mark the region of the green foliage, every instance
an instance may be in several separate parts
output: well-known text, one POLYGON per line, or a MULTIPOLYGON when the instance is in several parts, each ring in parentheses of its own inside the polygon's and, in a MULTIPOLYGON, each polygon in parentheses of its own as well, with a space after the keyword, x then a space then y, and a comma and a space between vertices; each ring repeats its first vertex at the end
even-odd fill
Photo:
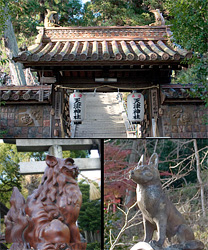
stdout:
MULTIPOLYGON (((149 0, 145 5, 145 1, 127 0, 109 0, 105 1, 99 0, 93 0, 83 5, 80 0, 52 0, 44 0, 40 1, 32 0, 11 0, 9 3, 9 13, 11 16, 15 32, 20 36, 16 40, 20 40, 22 36, 28 39, 37 34, 36 26, 43 26, 44 19, 48 9, 57 11, 59 16, 59 26, 95 26, 99 25, 103 26, 112 25, 144 25, 148 24, 154 20, 153 15, 149 11, 149 0)), ((162 3, 156 5, 159 7, 162 3)))
POLYGON ((85 11, 84 18, 87 24, 92 26, 95 25, 107 26, 120 25, 118 26, 127 25, 143 25, 147 24, 151 22, 151 18, 149 13, 148 12, 148 11, 143 8, 142 3, 138 3, 138 1, 134 1, 118 0, 117 1, 113 0, 101 1, 103 0, 94 0, 90 2, 92 3, 87 3, 85 6, 85 11))
POLYGON ((100 250, 101 248, 101 244, 98 242, 94 242, 92 243, 88 243, 87 246, 86 250, 100 250))
MULTIPOLYGON (((5 48, 3 43, 3 39, 1 40, 0 38, 0 66, 1 70, 0 71, 5 73, 8 74, 9 72, 9 63, 8 63, 9 61, 6 54, 5 48)), ((0 86, 3 82, 3 79, 0 80, 0 86)))
POLYGON ((63 0, 62 1, 58 0, 54 1, 50 0, 42 0, 41 2, 34 0, 27 0, 29 1, 21 0, 13 0, 9 2, 10 14, 12 18, 12 22, 14 27, 15 33, 28 39, 35 36, 37 33, 36 26, 43 26, 44 19, 48 9, 52 10, 57 12, 59 16, 59 26, 72 26, 77 25, 77 26, 82 24, 82 20, 80 17, 82 14, 82 5, 80 1, 76 0, 69 0, 71 1, 63 0))
POLYGON ((208 76, 207 67, 208 63, 207 59, 208 53, 208 36, 207 38, 208 30, 208 24, 207 0, 175 0, 177 1, 166 0, 166 7, 169 15, 171 27, 171 31, 173 32, 173 42, 181 45, 185 49, 193 51, 193 58, 188 61, 190 68, 186 71, 182 71, 179 75, 177 81, 181 83, 191 83, 195 84, 193 93, 192 93, 194 97, 198 97, 205 101, 206 105, 208 105, 208 93, 207 74, 208 76))
POLYGON ((5 0, 0 0, 0 38, 2 34, 2 33, 5 28, 5 24, 7 16, 5 12, 5 0))
POLYGON ((208 71, 207 73, 208 65, 208 61, 206 56, 202 56, 199 60, 199 58, 194 58, 189 62, 191 65, 192 61, 193 63, 187 70, 183 70, 178 74, 177 78, 177 82, 185 84, 189 84, 189 83, 193 84, 193 88, 189 91, 189 94, 193 97, 199 98, 203 100, 205 102, 205 106, 208 107, 208 86, 207 81, 208 71))
POLYGON ((83 21, 82 26, 97 26, 96 21, 96 16, 93 12, 91 5, 91 3, 90 2, 86 2, 84 6, 83 7, 83 13, 82 18, 83 16, 83 21))
POLYGON ((65 26, 82 26, 83 22, 82 18, 81 17, 83 13, 81 1, 77 0, 71 0, 69 1, 65 1, 65 6, 63 5, 58 9, 58 13, 59 13, 61 17, 60 20, 60 25, 62 24, 65 26))
MULTIPOLYGON (((7 17, 7 14, 5 12, 5 2, 4 0, 0 0, 0 38, 2 37, 3 33, 4 30, 6 26, 5 25, 7 17)), ((0 51, 0 66, 1 66, 7 63, 8 61, 8 59, 2 58, 2 51, 0 51)))
POLYGON ((6 134, 7 134, 7 130, 1 130, 0 132, 0 136, 2 136, 6 134))
POLYGON ((19 173, 19 165, 18 167, 19 158, 17 154, 16 146, 15 145, 3 144, 4 143, 0 144, 0 201, 7 206, 9 206, 9 202, 12 192, 13 187, 15 186, 19 188, 20 191, 21 189, 21 176, 19 173))
POLYGON ((67 157, 76 158, 87 158, 89 156, 88 151, 84 150, 73 150, 69 151, 63 151, 63 158, 69 158, 67 157))
POLYGON ((169 16, 173 18, 170 20, 171 25, 171 29, 174 34, 174 38, 175 42, 179 44, 188 50, 192 50, 198 54, 202 54, 207 52, 207 36, 208 30, 207 23, 208 19, 207 6, 207 0, 179 0, 175 1, 167 0, 166 3, 167 8, 169 11, 169 16))
MULTIPOLYGON (((31 158, 37 161, 44 161, 47 154, 47 152, 17 152, 17 150, 16 145, 1 143, 0 146, 0 201, 6 205, 9 206, 9 202, 11 195, 13 187, 16 186, 21 190, 22 185, 21 184, 22 178, 19 173, 19 166, 18 164, 20 161, 29 162, 31 158)), ((81 150, 78 150, 74 151, 64 151, 62 155, 66 155, 66 157, 71 157, 75 158, 80 157, 86 157, 87 155, 87 151, 81 150)))
POLYGON ((16 186, 22 192, 26 199, 26 193, 27 193, 25 189, 22 189, 22 183, 23 179, 19 172, 19 167, 18 162, 23 161, 28 162, 32 158, 36 160, 44 160, 46 155, 45 152, 29 152, 25 153, 21 152, 17 152, 17 150, 16 145, 1 143, 0 144, 0 201, 8 207, 10 207, 9 202, 12 192, 13 187, 16 186))
POLYGON ((40 9, 40 5, 39 2, 32 1, 25 1, 19 0, 21 1, 10 1, 9 8, 10 9, 9 14, 11 15, 13 27, 14 27, 14 31, 19 35, 24 34, 24 36, 29 38, 31 36, 35 36, 33 35, 37 33, 36 28, 37 25, 38 27, 38 19, 37 8, 40 9))
POLYGON ((164 1, 150 0, 144 0, 142 1, 144 6, 146 6, 146 8, 151 9, 161 9, 159 10, 163 13, 165 5, 164 7, 164 1))
POLYGON ((101 201, 99 200, 90 201, 89 196, 89 185, 84 183, 84 181, 80 181, 82 182, 79 182, 79 186, 82 193, 82 197, 83 201, 80 212, 78 221, 80 229, 86 231, 91 232, 89 231, 96 232, 100 233, 99 232, 101 229, 101 201))
POLYGON ((6 58, 2 58, 2 51, 0 51, 0 65, 3 65, 7 63, 8 62, 10 61, 6 58))

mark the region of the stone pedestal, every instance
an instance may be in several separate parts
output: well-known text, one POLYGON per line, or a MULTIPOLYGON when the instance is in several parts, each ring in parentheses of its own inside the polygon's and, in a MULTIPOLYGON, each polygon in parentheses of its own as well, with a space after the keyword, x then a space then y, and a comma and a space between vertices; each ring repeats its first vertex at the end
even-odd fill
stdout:
POLYGON ((155 244, 154 241, 150 242, 151 243, 144 242, 140 242, 134 245, 130 250, 202 250, 204 249, 204 245, 201 241, 197 240, 190 240, 192 241, 187 241, 183 243, 171 245, 167 247, 160 247, 155 244))
POLYGON ((149 244, 145 242, 140 242, 136 244, 129 250, 154 250, 154 248, 151 248, 153 247, 149 244))

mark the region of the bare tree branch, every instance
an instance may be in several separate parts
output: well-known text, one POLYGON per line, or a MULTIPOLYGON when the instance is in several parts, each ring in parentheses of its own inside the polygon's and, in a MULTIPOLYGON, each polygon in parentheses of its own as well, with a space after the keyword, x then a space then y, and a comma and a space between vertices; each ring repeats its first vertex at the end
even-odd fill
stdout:
POLYGON ((200 187, 201 195, 201 199, 202 213, 204 218, 206 216, 205 209, 205 201, 204 192, 204 188, 200 173, 200 162, 199 153, 197 145, 197 142, 195 138, 194 141, 194 146, 196 161, 197 173, 197 177, 200 187))
MULTIPOLYGON (((129 229, 131 227, 141 224, 142 222, 131 224, 133 225, 128 225, 133 221, 132 218, 129 220, 128 221, 128 216, 130 212, 137 204, 137 202, 135 202, 129 209, 126 205, 125 207, 127 208, 127 212, 126 212, 118 206, 117 205, 118 210, 122 212, 124 215, 124 224, 123 226, 119 232, 115 240, 114 241, 113 243, 112 240, 112 230, 110 230, 110 246, 111 244, 110 250, 112 250, 118 245, 120 245, 120 243, 118 242, 120 239, 125 230, 129 229)), ((136 217, 135 215, 134 218, 136 217)), ((137 212, 136 214, 138 214, 137 212)))

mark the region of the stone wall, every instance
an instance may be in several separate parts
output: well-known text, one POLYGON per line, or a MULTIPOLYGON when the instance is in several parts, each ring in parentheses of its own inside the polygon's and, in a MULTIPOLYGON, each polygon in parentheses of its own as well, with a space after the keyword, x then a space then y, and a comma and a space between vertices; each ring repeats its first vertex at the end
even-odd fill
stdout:
POLYGON ((162 105, 160 109, 160 115, 162 127, 162 136, 166 137, 177 138, 208 138, 208 125, 206 124, 208 115, 208 109, 204 105, 196 104, 178 104, 170 104, 162 105))
POLYGON ((0 106, 0 129, 1 133, 0 136, 3 138, 51 138, 51 133, 50 129, 51 125, 50 118, 51 106, 45 104, 43 105, 12 105, 0 106))
MULTIPOLYGON (((56 119, 53 106, 52 104, 42 104, 23 105, 19 104, 8 104, 0 106, 0 138, 60 138, 65 136, 67 128, 69 130, 71 128, 64 125, 64 133, 61 129, 61 123, 60 119, 56 119)), ((201 103, 175 103, 165 103, 159 107, 159 120, 158 122, 159 136, 163 137, 180 138, 208 138, 208 124, 206 124, 208 115, 208 109, 201 103)), ((147 124, 143 128, 143 138, 149 136, 145 131, 149 132, 149 125, 147 124)))

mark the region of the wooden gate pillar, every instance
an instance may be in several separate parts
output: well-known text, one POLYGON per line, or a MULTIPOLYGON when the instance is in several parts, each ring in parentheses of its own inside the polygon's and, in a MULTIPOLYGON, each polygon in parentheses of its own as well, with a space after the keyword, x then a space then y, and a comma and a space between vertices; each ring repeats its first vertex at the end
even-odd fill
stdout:
POLYGON ((159 92, 158 88, 154 88, 149 90, 149 95, 150 99, 149 103, 150 107, 150 114, 151 132, 151 136, 154 137, 159 137, 160 135, 159 127, 161 127, 158 125, 159 121, 159 92))
POLYGON ((141 93, 144 95, 144 119, 141 123, 141 136, 142 138, 149 137, 150 135, 150 124, 151 126, 150 121, 150 112, 149 95, 149 90, 145 90, 145 91, 141 93))
POLYGON ((54 138, 66 138, 64 137, 70 138, 71 136, 71 123, 69 111, 69 94, 67 90, 66 89, 58 88, 54 87, 53 92, 53 98, 52 96, 53 103, 52 122, 52 126, 51 137, 54 138))

